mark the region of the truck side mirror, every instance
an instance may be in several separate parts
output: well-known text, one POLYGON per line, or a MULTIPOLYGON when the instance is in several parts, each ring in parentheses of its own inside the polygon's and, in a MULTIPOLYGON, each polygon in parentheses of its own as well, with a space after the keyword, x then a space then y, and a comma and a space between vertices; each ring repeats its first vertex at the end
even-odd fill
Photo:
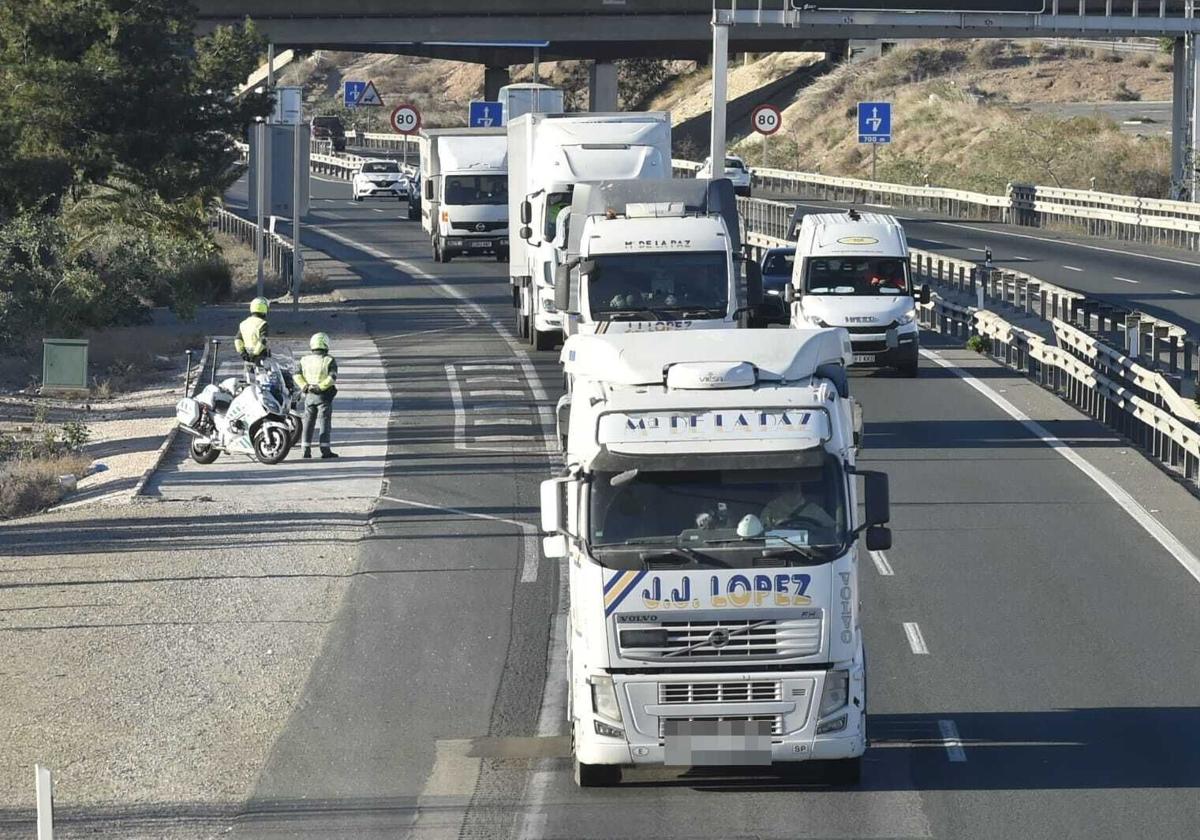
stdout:
POLYGON ((921 285, 919 301, 922 304, 928 304, 931 300, 931 293, 930 286, 926 284, 921 285))
POLYGON ((795 290, 790 281, 784 286, 783 295, 785 302, 789 305, 795 302, 796 298, 795 290))
POLYGON ((433 200, 433 183, 431 179, 425 181, 423 190, 424 198, 427 200, 433 200))
POLYGON ((868 529, 868 534, 873 527, 887 524, 890 520, 890 506, 888 476, 884 473, 876 471, 863 471, 859 473, 864 477, 865 513, 865 524, 868 529))
POLYGON ((567 485, 572 480, 566 476, 543 481, 540 485, 541 529, 545 534, 553 535, 565 533, 567 521, 566 510, 567 485))
POLYGON ((749 260, 745 263, 745 270, 747 301, 748 306, 757 308, 761 306, 763 298, 762 276, 761 267, 757 261, 749 260))
POLYGON ((866 547, 868 551, 883 551, 891 549, 892 545, 892 534, 890 528, 882 526, 874 526, 867 529, 865 537, 866 547))
POLYGON ((519 229, 519 235, 521 239, 525 240, 529 240, 532 236, 532 230, 530 226, 526 224, 519 229))
POLYGON ((532 207, 530 201, 524 199, 520 206, 520 221, 522 225, 530 225, 532 221, 532 207))
POLYGON ((559 312, 567 313, 570 307, 571 264, 561 264, 555 268, 555 305, 559 312))

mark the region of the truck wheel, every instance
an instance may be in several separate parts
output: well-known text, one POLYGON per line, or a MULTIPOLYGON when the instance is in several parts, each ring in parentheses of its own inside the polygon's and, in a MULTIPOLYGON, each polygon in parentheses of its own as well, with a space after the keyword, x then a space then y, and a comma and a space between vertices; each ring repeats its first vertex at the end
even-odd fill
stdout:
POLYGON ((621 768, 616 765, 604 765, 584 764, 573 758, 574 779, 577 785, 582 788, 603 787, 609 787, 619 784, 621 777, 621 768))
POLYGON ((861 757, 828 761, 823 763, 828 766, 824 767, 826 779, 831 785, 840 786, 857 786, 861 780, 861 757))
POLYGON ((538 331, 531 326, 530 328, 531 334, 530 343, 533 349, 540 351, 552 350, 556 342, 553 332, 546 332, 538 331))
POLYGON ((218 458, 220 453, 217 448, 209 444, 202 443, 197 440, 193 440, 189 448, 190 457, 197 463, 206 465, 214 462, 218 458))
POLYGON ((495 255, 495 260, 499 263, 503 263, 508 261, 508 255, 501 251, 497 251, 495 255))
POLYGON ((529 319, 522 311, 518 303, 514 311, 515 313, 515 327, 516 337, 522 340, 528 339, 529 319))

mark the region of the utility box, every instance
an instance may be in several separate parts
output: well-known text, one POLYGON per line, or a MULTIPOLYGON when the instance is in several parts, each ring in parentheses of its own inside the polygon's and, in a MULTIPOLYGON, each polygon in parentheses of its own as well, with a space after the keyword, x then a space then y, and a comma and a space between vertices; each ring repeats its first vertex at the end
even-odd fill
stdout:
POLYGON ((48 338, 43 340, 44 355, 42 385, 43 389, 67 391, 88 391, 88 339, 56 339, 48 338))

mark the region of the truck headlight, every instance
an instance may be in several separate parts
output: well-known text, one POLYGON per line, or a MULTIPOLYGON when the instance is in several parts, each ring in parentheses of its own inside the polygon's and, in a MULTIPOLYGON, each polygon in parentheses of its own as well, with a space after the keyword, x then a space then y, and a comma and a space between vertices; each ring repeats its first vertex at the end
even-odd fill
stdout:
POLYGON ((836 712, 847 704, 849 697, 849 670, 836 670, 827 672, 819 708, 819 717, 824 718, 836 712))
POLYGON ((900 318, 898 322, 901 326, 907 325, 912 323, 916 320, 917 312, 915 308, 912 308, 905 312, 900 318))
POLYGON ((613 681, 611 677, 597 674, 589 679, 591 690, 593 710, 596 714, 614 721, 620 722, 622 719, 613 681))

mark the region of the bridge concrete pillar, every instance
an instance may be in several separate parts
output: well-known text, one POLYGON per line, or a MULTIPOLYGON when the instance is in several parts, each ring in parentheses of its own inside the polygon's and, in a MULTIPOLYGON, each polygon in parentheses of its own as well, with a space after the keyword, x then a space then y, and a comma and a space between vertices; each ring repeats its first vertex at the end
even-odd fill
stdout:
POLYGON ((486 66, 484 73, 484 99, 488 101, 498 101, 500 88, 510 83, 510 75, 508 66, 486 66))
POLYGON ((1188 51, 1185 39, 1175 38, 1173 48, 1173 82, 1171 139, 1172 149, 1172 162, 1171 166, 1172 188, 1175 193, 1172 197, 1177 197, 1184 186, 1186 179, 1186 153, 1188 134, 1189 116, 1187 108, 1188 102, 1188 51))
POLYGON ((599 110, 617 110, 617 66, 615 61, 592 61, 592 70, 588 71, 588 109, 595 113, 599 110))
POLYGON ((618 92, 617 67, 614 62, 602 61, 598 60, 593 62, 589 72, 589 111, 594 112, 612 112, 618 110, 618 92))

